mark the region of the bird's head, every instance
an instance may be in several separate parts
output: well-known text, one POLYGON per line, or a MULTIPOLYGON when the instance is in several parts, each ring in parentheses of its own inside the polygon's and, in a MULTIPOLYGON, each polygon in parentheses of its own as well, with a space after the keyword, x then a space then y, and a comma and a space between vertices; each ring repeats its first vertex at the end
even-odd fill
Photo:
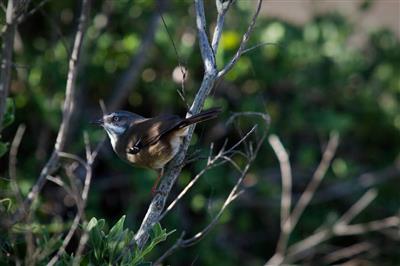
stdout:
POLYGON ((143 119, 143 117, 133 113, 126 111, 116 111, 104 115, 102 118, 95 121, 92 123, 94 124, 102 126, 107 133, 110 139, 112 145, 114 149, 117 141, 119 137, 123 135, 132 123, 132 122, 143 119))

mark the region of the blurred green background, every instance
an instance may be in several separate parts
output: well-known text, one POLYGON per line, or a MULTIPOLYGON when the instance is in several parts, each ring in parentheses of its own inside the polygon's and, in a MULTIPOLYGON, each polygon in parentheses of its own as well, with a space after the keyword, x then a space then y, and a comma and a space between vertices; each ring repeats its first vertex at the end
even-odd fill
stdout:
MULTIPOLYGON (((359 29, 348 19, 335 11, 316 16, 303 25, 298 25, 268 17, 267 12, 258 19, 249 44, 269 43, 243 55, 237 64, 215 87, 204 107, 221 106, 224 112, 217 120, 198 125, 190 152, 199 149, 207 155, 211 141, 221 145, 226 137, 234 140, 238 136, 223 124, 233 112, 248 111, 267 112, 271 118, 270 132, 278 135, 289 152, 294 176, 293 194, 297 196, 302 192, 318 163, 331 131, 339 131, 341 139, 339 149, 315 200, 302 218, 290 241, 295 242, 311 234, 317 227, 342 214, 362 195, 368 185, 358 182, 364 173, 377 173, 375 180, 379 196, 356 221, 361 222, 387 217, 398 212, 400 201, 398 194, 400 172, 394 165, 400 149, 400 46, 398 37, 390 30, 384 28, 367 32, 363 45, 354 45, 349 41, 359 29)), ((18 156, 18 182, 22 192, 26 195, 52 151, 61 118, 61 107, 64 99, 68 57, 75 30, 80 7, 79 1, 51 1, 20 25, 15 46, 13 79, 10 97, 15 101, 15 122, 2 132, 2 139, 10 143, 19 124, 24 123, 27 127, 18 156)), ((93 146, 106 135, 101 129, 93 128, 87 123, 102 114, 98 102, 102 98, 107 104, 114 94, 122 74, 128 67, 149 27, 155 8, 153 1, 94 1, 84 46, 78 80, 78 103, 67 151, 84 156, 82 131, 88 131, 93 146)), ((269 144, 265 142, 245 181, 246 192, 226 210, 217 227, 197 245, 178 251, 165 261, 171 265, 262 265, 274 252, 279 232, 280 175, 278 162, 269 144)), ((163 16, 179 55, 178 59, 168 34, 160 20, 155 34, 154 44, 146 48, 147 62, 139 72, 138 81, 118 108, 152 117, 163 112, 185 115, 186 106, 177 93, 180 87, 178 62, 188 68, 185 93, 188 103, 192 101, 202 79, 203 67, 197 43, 193 1, 174 0, 168 3, 163 16)), ((112 224, 126 213, 126 225, 134 231, 138 228, 151 199, 150 189, 157 173, 132 167, 118 159, 106 142, 95 165, 86 216, 101 218, 112 224)), ((189 235, 196 233, 210 221, 236 180, 235 170, 223 166, 207 173, 195 187, 162 222, 164 228, 178 230, 153 252, 149 260, 157 258, 184 230, 189 235)), ((225 64, 235 52, 254 10, 254 2, 238 0, 228 13, 217 59, 218 66, 225 64)), ((400 263, 400 242, 381 233, 371 233, 366 235, 336 238, 322 247, 338 248, 362 241, 369 241, 378 247, 375 251, 359 255, 363 259, 381 265, 395 265, 400 263)), ((34 219, 43 225, 54 224, 67 227, 76 210, 68 202, 62 189, 49 182, 43 189, 34 219)), ((205 164, 205 160, 198 160, 185 167, 171 195, 176 195, 205 164)), ((3 198, 9 194, 8 170, 8 155, 0 157, 0 194, 3 198)), ((215 1, 206 1, 207 22, 211 29, 216 18, 215 1)), ((359 9, 361 14, 374 6, 374 1, 360 1, 359 9)), ((309 257, 308 263, 316 263, 321 252, 309 257)), ((246 121, 242 126, 247 127, 253 121, 246 121)), ((268 0, 263 7, 268 11, 268 0)))

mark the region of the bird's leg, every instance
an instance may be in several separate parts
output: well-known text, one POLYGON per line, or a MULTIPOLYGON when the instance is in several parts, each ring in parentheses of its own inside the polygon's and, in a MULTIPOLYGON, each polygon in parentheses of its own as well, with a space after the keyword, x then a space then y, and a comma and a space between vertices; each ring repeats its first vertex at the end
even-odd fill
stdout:
POLYGON ((163 176, 164 172, 164 168, 160 168, 162 169, 158 171, 158 176, 151 190, 152 192, 153 197, 157 192, 160 192, 157 189, 157 188, 162 176, 163 176))

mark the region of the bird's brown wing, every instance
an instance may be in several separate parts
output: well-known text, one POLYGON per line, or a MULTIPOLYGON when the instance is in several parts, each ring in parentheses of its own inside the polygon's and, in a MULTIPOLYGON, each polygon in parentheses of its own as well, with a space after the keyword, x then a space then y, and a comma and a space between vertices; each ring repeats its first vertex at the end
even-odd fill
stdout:
POLYGON ((187 118, 182 118, 176 115, 164 115, 139 121, 134 122, 125 134, 129 139, 128 145, 129 143, 128 153, 134 154, 138 153, 142 149, 148 146, 152 145, 156 143, 164 136, 174 130, 180 129, 193 124, 215 118, 222 110, 219 108, 211 108, 187 118))
POLYGON ((128 153, 134 154, 138 153, 142 149, 146 147, 154 144, 158 142, 163 136, 167 134, 173 130, 178 128, 181 126, 183 119, 178 116, 174 115, 164 115, 144 120, 134 124, 128 129, 127 136, 129 136, 131 145, 128 149, 128 153))

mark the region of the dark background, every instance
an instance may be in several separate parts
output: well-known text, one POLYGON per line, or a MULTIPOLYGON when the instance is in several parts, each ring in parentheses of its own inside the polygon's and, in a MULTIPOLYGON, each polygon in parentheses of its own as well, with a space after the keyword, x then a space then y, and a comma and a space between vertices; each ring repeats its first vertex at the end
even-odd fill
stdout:
MULTIPOLYGON (((243 55, 236 66, 216 85, 204 107, 220 106, 224 111, 217 120, 198 125, 189 154, 199 148, 203 155, 208 153, 211 141, 221 145, 226 137, 235 140, 239 136, 224 125, 231 113, 243 111, 267 112, 271 118, 270 133, 277 134, 288 151, 293 169, 294 199, 302 192, 321 158, 321 154, 332 130, 340 133, 340 144, 333 163, 309 208, 305 212, 291 238, 290 243, 303 239, 321 225, 342 214, 372 185, 360 183, 364 173, 372 173, 373 184, 379 193, 377 198, 354 222, 365 222, 393 215, 399 210, 399 166, 395 164, 400 148, 400 47, 398 37, 388 29, 370 30, 361 46, 351 45, 350 38, 358 31, 356 26, 340 13, 330 12, 314 17, 304 25, 299 26, 264 15, 259 17, 249 45, 271 42, 243 55)), ((10 95, 15 103, 15 122, 2 132, 2 139, 11 142, 19 123, 27 126, 18 156, 18 184, 25 196, 38 176, 52 149, 61 119, 61 108, 64 98, 68 58, 80 8, 77 1, 51 1, 20 25, 15 48, 13 80, 10 95)), ((84 44, 78 79, 78 105, 67 147, 68 152, 84 156, 83 131, 87 131, 94 146, 106 135, 101 129, 91 127, 88 122, 102 115, 98 100, 103 99, 107 104, 113 95, 122 74, 135 54, 155 12, 153 1, 120 1, 93 1, 90 23, 84 44)), ((246 192, 224 212, 217 227, 197 245, 177 252, 167 259, 169 265, 262 265, 274 252, 279 232, 279 203, 281 190, 279 164, 270 146, 266 140, 245 181, 246 192)), ((140 72, 138 80, 119 108, 148 116, 167 113, 185 114, 186 107, 177 92, 181 84, 173 79, 173 73, 179 62, 188 68, 188 77, 185 86, 187 101, 191 103, 202 79, 203 68, 196 37, 193 2, 189 1, 170 1, 163 16, 179 54, 178 58, 165 28, 160 21, 153 44, 146 49, 147 62, 140 72)), ((132 167, 118 159, 107 142, 97 159, 86 213, 87 217, 103 218, 111 225, 126 213, 126 225, 135 231, 139 226, 151 199, 150 189, 156 177, 155 172, 132 167)), ((150 256, 150 260, 157 258, 184 230, 189 235, 194 234, 209 222, 237 179, 234 169, 222 166, 207 173, 195 187, 162 222, 163 228, 178 230, 150 256)), ((365 241, 373 244, 376 249, 358 255, 359 259, 373 264, 394 265, 400 263, 398 231, 390 238, 383 231, 356 236, 333 238, 302 262, 317 263, 320 256, 338 248, 365 241)), ((77 210, 67 204, 66 195, 57 185, 48 182, 42 192, 34 218, 36 223, 46 226, 57 224, 66 228, 77 210)), ((227 62, 235 52, 255 8, 250 1, 240 1, 228 13, 217 59, 219 67, 227 62)), ((206 163, 200 159, 185 167, 171 195, 176 195, 206 163)), ((3 198, 8 195, 8 155, 0 157, 0 192, 3 198)), ((208 25, 215 23, 216 12, 213 1, 205 1, 208 25)), ((376 2, 360 1, 359 12, 367 12, 376 2)), ((257 120, 240 123, 244 130, 257 120)), ((268 11, 268 0, 263 6, 268 11)))

